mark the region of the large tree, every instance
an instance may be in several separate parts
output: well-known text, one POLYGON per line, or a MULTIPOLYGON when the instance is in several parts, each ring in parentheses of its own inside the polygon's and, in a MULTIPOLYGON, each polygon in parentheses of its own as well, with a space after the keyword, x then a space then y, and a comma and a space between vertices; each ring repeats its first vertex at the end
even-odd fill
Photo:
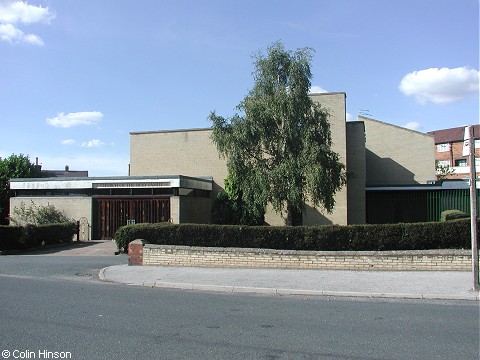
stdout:
POLYGON ((42 173, 39 167, 30 162, 29 157, 22 154, 18 155, 13 154, 5 159, 0 159, 0 224, 8 224, 10 191, 9 186, 10 180, 13 178, 27 178, 42 177, 42 173))
POLYGON ((219 117, 213 111, 209 117, 213 126, 212 138, 222 156, 226 158, 229 171, 241 191, 243 201, 248 202, 250 208, 260 212, 269 202, 277 213, 287 210, 286 225, 296 225, 301 223, 301 216, 307 202, 331 212, 335 204, 334 195, 346 182, 345 167, 339 160, 339 155, 330 149, 332 144, 328 112, 310 98, 312 49, 308 48, 299 49, 294 52, 287 51, 282 43, 278 42, 267 48, 267 54, 260 52, 254 57, 254 87, 237 107, 238 113, 230 118, 219 117))

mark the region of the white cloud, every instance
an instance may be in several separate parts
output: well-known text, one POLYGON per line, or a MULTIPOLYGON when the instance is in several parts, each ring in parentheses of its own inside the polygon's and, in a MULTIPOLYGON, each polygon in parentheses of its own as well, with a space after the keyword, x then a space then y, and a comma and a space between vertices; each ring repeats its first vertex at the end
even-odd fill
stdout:
POLYGON ((459 100, 464 98, 479 91, 479 82, 480 78, 479 71, 466 67, 451 68, 431 68, 409 73, 403 77, 399 86, 400 91, 408 96, 414 96, 419 103, 425 104, 429 101, 436 103, 447 103, 459 100))
POLYGON ((62 140, 61 143, 64 145, 72 145, 76 143, 77 142, 73 139, 64 139, 66 140, 62 140))
POLYGON ((20 30, 11 24, 4 24, 0 23, 0 40, 5 41, 11 43, 23 43, 41 46, 44 45, 43 40, 37 36, 33 34, 25 34, 20 30))
POLYGON ((49 23, 55 16, 49 9, 41 6, 29 5, 28 3, 21 1, 4 0, 0 0, 0 22, 11 23, 23 23, 28 24, 41 22, 45 23, 49 23))
POLYGON ((18 24, 24 24, 45 23, 47 24, 56 16, 46 7, 31 5, 22 1, 0 0, 0 40, 12 43, 24 43, 36 45, 44 45, 43 39, 34 34, 26 34, 16 26, 18 24))
POLYGON ((309 93, 327 93, 328 91, 319 86, 311 86, 310 89, 309 93))
POLYGON ((86 142, 84 142, 80 145, 83 147, 93 148, 94 147, 101 147, 105 145, 105 143, 100 140, 96 139, 91 140, 86 142))
POLYGON ((103 117, 103 114, 100 112, 94 111, 92 112, 77 112, 65 114, 63 112, 56 115, 56 117, 46 119, 46 122, 50 125, 55 127, 68 128, 81 125, 93 125, 99 123, 103 117))
POLYGON ((421 131, 423 130, 423 126, 420 123, 416 122, 408 122, 408 123, 403 126, 403 127, 408 129, 417 131, 421 131))

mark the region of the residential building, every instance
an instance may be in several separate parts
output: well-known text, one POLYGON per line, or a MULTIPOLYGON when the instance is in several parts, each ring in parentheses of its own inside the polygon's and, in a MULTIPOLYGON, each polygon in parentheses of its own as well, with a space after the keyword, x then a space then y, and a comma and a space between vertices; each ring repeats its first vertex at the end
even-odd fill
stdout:
MULTIPOLYGON (((434 136, 435 148, 435 159, 437 166, 451 169, 444 177, 446 179, 468 179, 470 172, 470 165, 468 156, 463 156, 463 149, 465 133, 465 127, 455 127, 457 128, 444 129, 428 132, 427 134, 434 136)), ((479 160, 480 156, 480 125, 473 125, 474 132, 476 165, 476 177, 478 177, 480 173, 480 164, 479 160)))

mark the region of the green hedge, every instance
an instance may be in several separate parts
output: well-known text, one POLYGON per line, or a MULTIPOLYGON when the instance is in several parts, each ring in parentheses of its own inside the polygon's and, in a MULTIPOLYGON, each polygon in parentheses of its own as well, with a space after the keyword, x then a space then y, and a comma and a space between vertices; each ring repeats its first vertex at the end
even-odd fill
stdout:
POLYGON ((466 218, 470 218, 470 215, 463 212, 459 210, 446 210, 442 212, 440 217, 440 221, 446 221, 460 219, 466 218))
POLYGON ((153 244, 220 247, 263 248, 293 250, 339 251, 419 250, 432 249, 468 249, 471 245, 469 220, 463 219, 443 222, 361 225, 339 226, 340 225, 288 227, 186 224, 171 224, 167 223, 130 225, 119 228, 115 235, 118 250, 127 251, 128 243, 136 239, 143 239, 153 244))
POLYGON ((76 233, 77 227, 75 223, 60 223, 58 224, 39 225, 13 226, 0 226, 0 250, 26 249, 33 248, 45 245, 58 244, 65 243, 73 241, 73 237, 76 233))
POLYGON ((0 225, 0 250, 10 250, 18 248, 22 237, 23 232, 23 228, 19 226, 6 226, 0 225))

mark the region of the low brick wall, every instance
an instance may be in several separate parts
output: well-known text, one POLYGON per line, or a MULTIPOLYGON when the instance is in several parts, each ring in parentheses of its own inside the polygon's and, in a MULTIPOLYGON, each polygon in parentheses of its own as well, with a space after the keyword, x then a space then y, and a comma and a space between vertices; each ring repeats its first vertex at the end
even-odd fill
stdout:
POLYGON ((467 250, 433 250, 411 251, 384 251, 380 252, 368 251, 334 251, 330 252, 316 251, 302 251, 259 249, 227 248, 174 246, 146 244, 141 240, 136 240, 130 244, 129 265, 170 266, 212 267, 257 268, 312 269, 353 270, 406 270, 471 271, 471 252, 467 250))

